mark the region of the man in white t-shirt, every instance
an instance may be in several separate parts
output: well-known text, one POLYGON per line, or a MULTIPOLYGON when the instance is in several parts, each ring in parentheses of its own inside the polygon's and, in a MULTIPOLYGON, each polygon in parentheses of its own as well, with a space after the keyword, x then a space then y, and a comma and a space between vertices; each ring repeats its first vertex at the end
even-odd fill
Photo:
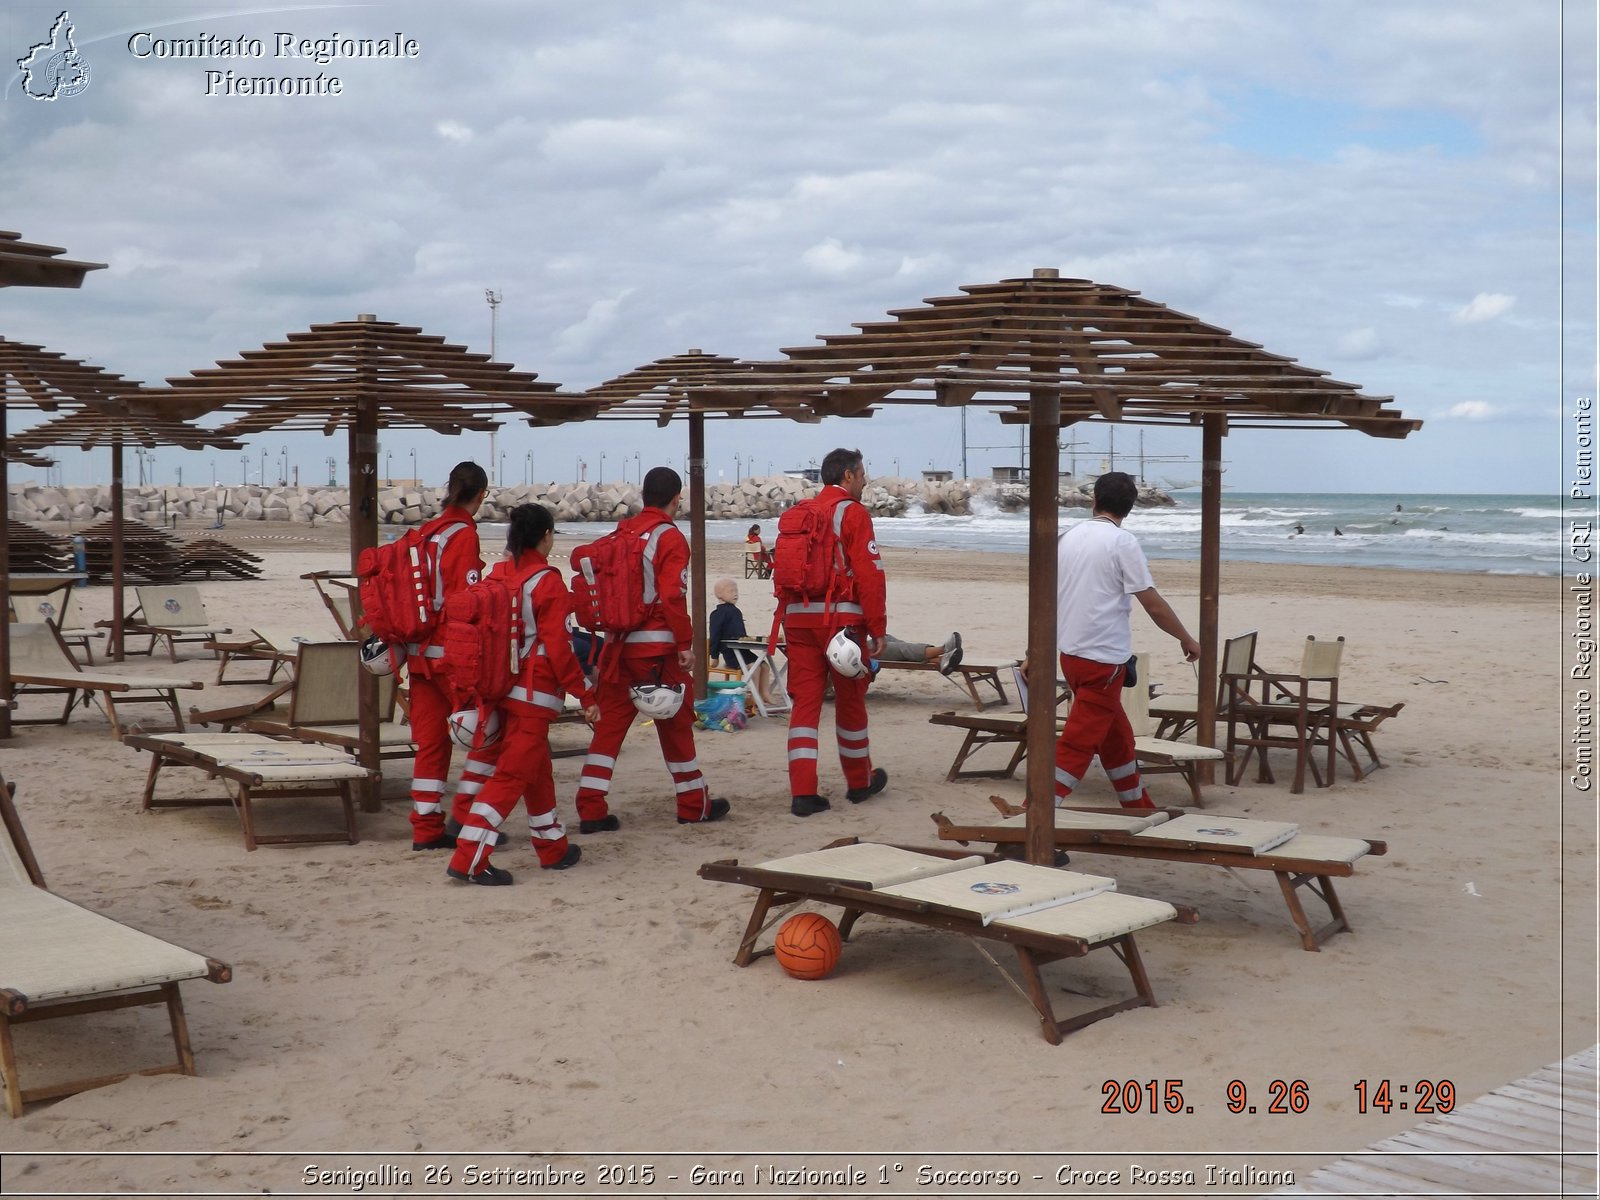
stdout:
POLYGON ((1132 649, 1129 618, 1132 598, 1137 598, 1155 625, 1178 640, 1188 661, 1199 658, 1200 647, 1155 587, 1144 554, 1134 536, 1120 527, 1137 498, 1137 483, 1125 472, 1108 472, 1095 480, 1093 517, 1074 526, 1058 538, 1057 646, 1063 673, 1074 699, 1056 750, 1056 803, 1063 804, 1080 782, 1091 761, 1098 754, 1124 808, 1154 808, 1139 778, 1132 729, 1122 707, 1121 693, 1132 649))

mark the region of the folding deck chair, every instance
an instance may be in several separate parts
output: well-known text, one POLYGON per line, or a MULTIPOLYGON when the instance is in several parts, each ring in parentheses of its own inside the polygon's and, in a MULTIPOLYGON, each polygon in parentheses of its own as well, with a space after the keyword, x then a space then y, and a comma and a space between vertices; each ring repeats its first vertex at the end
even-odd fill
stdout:
POLYGON ((211 623, 197 587, 187 585, 143 585, 134 587, 136 607, 124 617, 122 629, 125 643, 128 636, 148 635, 151 643, 144 653, 152 655, 158 642, 165 640, 171 661, 176 662, 176 644, 181 643, 210 643, 215 637, 232 633, 232 627, 211 623))
MULTIPOLYGON (((267 711, 231 720, 242 731, 318 743, 359 754, 361 744, 359 720, 360 645, 352 641, 300 643, 292 687, 287 689, 288 703, 285 712, 267 711)), ((409 725, 395 720, 396 684, 392 675, 379 678, 379 758, 411 757, 416 752, 409 725)), ((227 720, 212 713, 213 719, 227 720)))
POLYGON ((333 619, 343 640, 352 640, 356 638, 356 619, 355 615, 358 586, 356 577, 348 572, 316 571, 304 574, 300 578, 313 582, 320 597, 333 619))
POLYGON ((101 668, 91 672, 84 670, 71 655, 57 630, 48 624, 20 623, 10 626, 11 650, 11 678, 16 694, 64 694, 68 698, 59 717, 13 719, 13 724, 66 724, 80 695, 86 705, 91 698, 100 700, 116 736, 121 737, 122 730, 117 713, 117 705, 161 703, 171 711, 176 730, 183 730, 183 718, 174 692, 178 689, 201 689, 201 681, 124 675, 101 668))
MULTIPOLYGON (((947 677, 957 686, 965 688, 978 712, 985 711, 985 702, 976 685, 983 684, 993 689, 1001 705, 1009 702, 1002 681, 1002 673, 1017 667, 1016 659, 989 664, 972 663, 964 659, 947 677)), ((938 662, 919 662, 888 660, 877 660, 878 670, 939 672, 938 662)))
POLYGON ((1252 660, 1246 670, 1220 674, 1223 703, 1218 715, 1227 722, 1228 784, 1238 785, 1252 756, 1257 757, 1259 782, 1274 782, 1267 752, 1273 748, 1291 749, 1296 754, 1291 794, 1303 793, 1308 767, 1318 787, 1331 786, 1338 741, 1333 722, 1339 703, 1339 671, 1345 639, 1320 642, 1308 636, 1303 649, 1300 672, 1296 675, 1266 672, 1252 660))
POLYGON ((0 890, 7 919, 0 923, 0 1073, 4 1078, 7 1111, 12 1118, 22 1115, 25 1104, 62 1097, 117 1082, 134 1074, 197 1073, 179 988, 181 981, 203 978, 218 984, 231 980, 231 967, 81 907, 49 891, 14 805, 11 786, 0 779, 0 890), (26 1023, 67 1018, 87 1013, 156 1005, 166 1006, 176 1055, 174 1062, 137 1071, 53 1083, 30 1088, 21 1087, 12 1028, 26 1023))
MULTIPOLYGON (((1305 950, 1316 952, 1327 938, 1350 927, 1331 880, 1353 875, 1356 862, 1364 856, 1387 854, 1385 841, 1304 834, 1293 824, 1206 814, 1186 814, 1177 808, 1132 814, 1123 810, 1065 807, 1054 810, 1054 846, 1075 853, 1101 853, 1151 860, 1209 864, 1227 868, 1271 871, 1276 877, 1305 950), (1332 918, 1326 926, 1314 930, 1297 894, 1304 887, 1323 900, 1332 918)), ((1026 821, 1023 812, 997 796, 990 799, 1004 816, 993 822, 954 823, 941 813, 932 814, 940 839, 966 844, 980 841, 1016 853, 1026 840, 1026 821)))
POLYGON ((127 746, 153 754, 140 809, 234 806, 239 816, 247 852, 260 845, 346 842, 351 845, 359 841, 353 804, 353 784, 373 778, 374 773, 359 765, 348 753, 335 748, 247 733, 190 733, 161 735, 129 734, 122 739, 127 746), (320 833, 263 834, 256 831, 254 804, 262 799, 301 798, 331 797, 342 803, 344 830, 320 833), (235 786, 237 796, 155 798, 158 775, 164 766, 191 766, 235 786))
MULTIPOLYGON (((977 715, 948 712, 932 714, 929 723, 964 729, 966 736, 947 774, 947 782, 962 778, 1011 779, 1027 754, 1027 691, 1019 687, 1024 712, 1004 715, 977 715), (981 770, 963 769, 966 762, 982 748, 992 745, 1010 746, 1012 755, 1004 768, 981 770)), ((1202 763, 1223 761, 1226 755, 1221 750, 1152 736, 1155 724, 1149 713, 1148 687, 1142 684, 1123 691, 1123 706, 1135 735, 1135 753, 1141 774, 1177 773, 1186 782, 1194 808, 1203 807, 1198 768, 1202 763)), ((1139 678, 1147 679, 1148 655, 1139 654, 1139 678)), ((1058 733, 1064 720, 1057 717, 1058 733)))
POLYGON ((1007 942, 1015 948, 1027 997, 1037 1013, 1045 1040, 1058 1045, 1063 1035, 1121 1011, 1157 1003, 1134 940, 1137 931, 1172 919, 1191 924, 1198 919, 1193 909, 1115 892, 1115 880, 1003 860, 994 855, 865 843, 851 837, 819 850, 741 868, 735 859, 705 863, 698 872, 702 878, 758 888, 757 898, 733 962, 741 968, 772 949, 756 950, 758 937, 784 914, 769 916, 770 910, 808 902, 837 905, 843 910, 838 932, 847 941, 858 919, 866 913, 966 935, 1013 986, 1018 986, 978 942, 1007 942), (1062 958, 1079 957, 1107 945, 1128 969, 1137 995, 1064 1019, 1057 1019, 1038 967, 1062 958))
POLYGON ((50 624, 56 628, 63 642, 70 648, 75 646, 83 648, 85 665, 93 665, 91 639, 106 637, 105 630, 84 627, 79 616, 76 598, 76 578, 65 578, 57 588, 41 593, 13 594, 10 599, 10 620, 50 624))
POLYGON ((766 639, 754 637, 729 639, 726 644, 735 651, 742 664, 742 679, 748 696, 764 718, 790 711, 791 706, 787 691, 787 663, 779 658, 783 645, 781 638, 773 652, 769 653, 766 639))

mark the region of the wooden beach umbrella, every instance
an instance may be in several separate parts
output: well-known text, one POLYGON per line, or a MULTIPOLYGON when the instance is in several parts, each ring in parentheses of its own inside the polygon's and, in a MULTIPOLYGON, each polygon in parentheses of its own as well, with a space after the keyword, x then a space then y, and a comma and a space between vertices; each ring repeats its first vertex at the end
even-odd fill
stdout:
MULTIPOLYGON (((9 510, 9 484, 7 466, 14 453, 6 431, 13 410, 117 412, 122 408, 121 396, 137 389, 138 383, 38 346, 0 338, 0 492, 9 510)), ((0 737, 10 737, 10 686, 9 628, 0 620, 0 737)), ((6 521, 0 519, 0 566, 9 562, 9 534, 6 521)), ((0 605, 9 603, 9 571, 0 577, 0 605)), ((25 446, 19 453, 30 453, 25 446)))
MULTIPOLYGON (((64 248, 23 241, 17 232, 0 230, 0 287, 42 287, 79 288, 89 271, 103 269, 107 264, 62 259, 64 248)), ((14 401, 11 380, 6 378, 0 390, 0 499, 9 509, 9 488, 6 465, 9 460, 5 445, 5 409, 13 403, 22 405, 37 404, 39 400, 28 398, 28 390, 19 384, 14 401)), ((9 631, 0 620, 0 739, 11 736, 9 666, 9 631)), ((0 565, 9 561, 9 540, 4 517, 0 514, 0 565)), ((48 387, 36 387, 34 395, 49 395, 48 387)), ((9 600, 4 585, 0 582, 0 600, 9 600)))
MULTIPOLYGON (((352 571, 361 550, 378 544, 378 432, 380 428, 425 429, 444 434, 496 430, 506 416, 546 411, 577 420, 599 406, 578 396, 562 397, 558 386, 413 327, 361 315, 353 320, 317 325, 210 367, 166 380, 169 388, 153 393, 163 415, 186 420, 207 412, 233 415, 218 431, 238 438, 271 430, 310 430, 331 437, 341 428, 347 430, 350 479, 350 555, 352 571)), ((377 767, 377 679, 363 672, 361 696, 362 763, 377 767)), ((376 788, 368 788, 363 801, 369 811, 377 808, 376 788)))
MULTIPOLYGON (((1058 524, 1059 430, 1082 420, 1199 428, 1203 458, 1198 741, 1214 745, 1220 567, 1221 441, 1230 428, 1354 429, 1374 437, 1403 438, 1422 425, 1387 407, 1388 397, 1372 396, 1220 328, 1116 286, 1066 277, 1047 267, 1027 277, 959 288, 961 294, 928 299, 923 307, 890 311, 889 319, 857 324, 855 333, 821 336, 820 344, 784 350, 787 360, 752 364, 735 381, 712 384, 690 395, 690 410, 805 406, 818 415, 860 415, 878 404, 1000 405, 1002 421, 1028 424, 1030 435, 1029 655, 1036 666, 1055 662, 1056 538, 1058 524)), ((1036 668, 1030 675, 1027 858, 1040 864, 1052 861, 1054 671, 1036 668)))
POLYGON ((117 409, 85 407, 14 435, 9 443, 24 450, 71 447, 86 451, 107 446, 111 449, 112 605, 109 658, 121 662, 124 652, 123 626, 125 586, 123 544, 125 466, 124 450, 129 443, 151 449, 162 447, 197 450, 208 447, 227 450, 242 449, 244 444, 224 434, 143 410, 139 405, 137 385, 132 385, 117 409))

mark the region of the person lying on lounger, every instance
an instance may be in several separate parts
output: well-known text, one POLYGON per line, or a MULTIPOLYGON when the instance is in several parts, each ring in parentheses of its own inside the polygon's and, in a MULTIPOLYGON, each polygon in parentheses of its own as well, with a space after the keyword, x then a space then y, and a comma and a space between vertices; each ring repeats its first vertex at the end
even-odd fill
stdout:
POLYGON ((961 635, 957 632, 950 635, 943 643, 938 645, 905 641, 897 638, 891 633, 886 635, 878 659, 884 661, 913 662, 937 662, 941 673, 948 676, 960 665, 963 655, 961 635))

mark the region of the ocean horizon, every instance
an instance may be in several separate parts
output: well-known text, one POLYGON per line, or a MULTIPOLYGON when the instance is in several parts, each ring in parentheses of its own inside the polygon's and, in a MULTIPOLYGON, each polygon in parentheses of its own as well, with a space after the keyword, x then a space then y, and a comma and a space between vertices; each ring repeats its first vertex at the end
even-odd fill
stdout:
MULTIPOLYGON (((1556 577, 1562 573, 1566 547, 1563 496, 1534 494, 1274 493, 1225 492, 1221 506, 1222 559, 1232 561, 1556 577)), ((986 504, 967 516, 919 513, 874 521, 879 543, 891 547, 1026 553, 1029 529, 1027 513, 1006 513, 986 504)), ((1156 560, 1198 560, 1200 537, 1200 503, 1198 491, 1174 493, 1175 508, 1136 508, 1124 525, 1140 539, 1147 556, 1156 560)), ((742 541, 751 520, 708 520, 707 537, 718 542, 742 541)), ((1089 515, 1086 508, 1061 509, 1062 528, 1089 515)), ((776 535, 776 518, 758 522, 769 547, 776 535)), ((562 525, 562 533, 582 538, 590 526, 562 525)))

